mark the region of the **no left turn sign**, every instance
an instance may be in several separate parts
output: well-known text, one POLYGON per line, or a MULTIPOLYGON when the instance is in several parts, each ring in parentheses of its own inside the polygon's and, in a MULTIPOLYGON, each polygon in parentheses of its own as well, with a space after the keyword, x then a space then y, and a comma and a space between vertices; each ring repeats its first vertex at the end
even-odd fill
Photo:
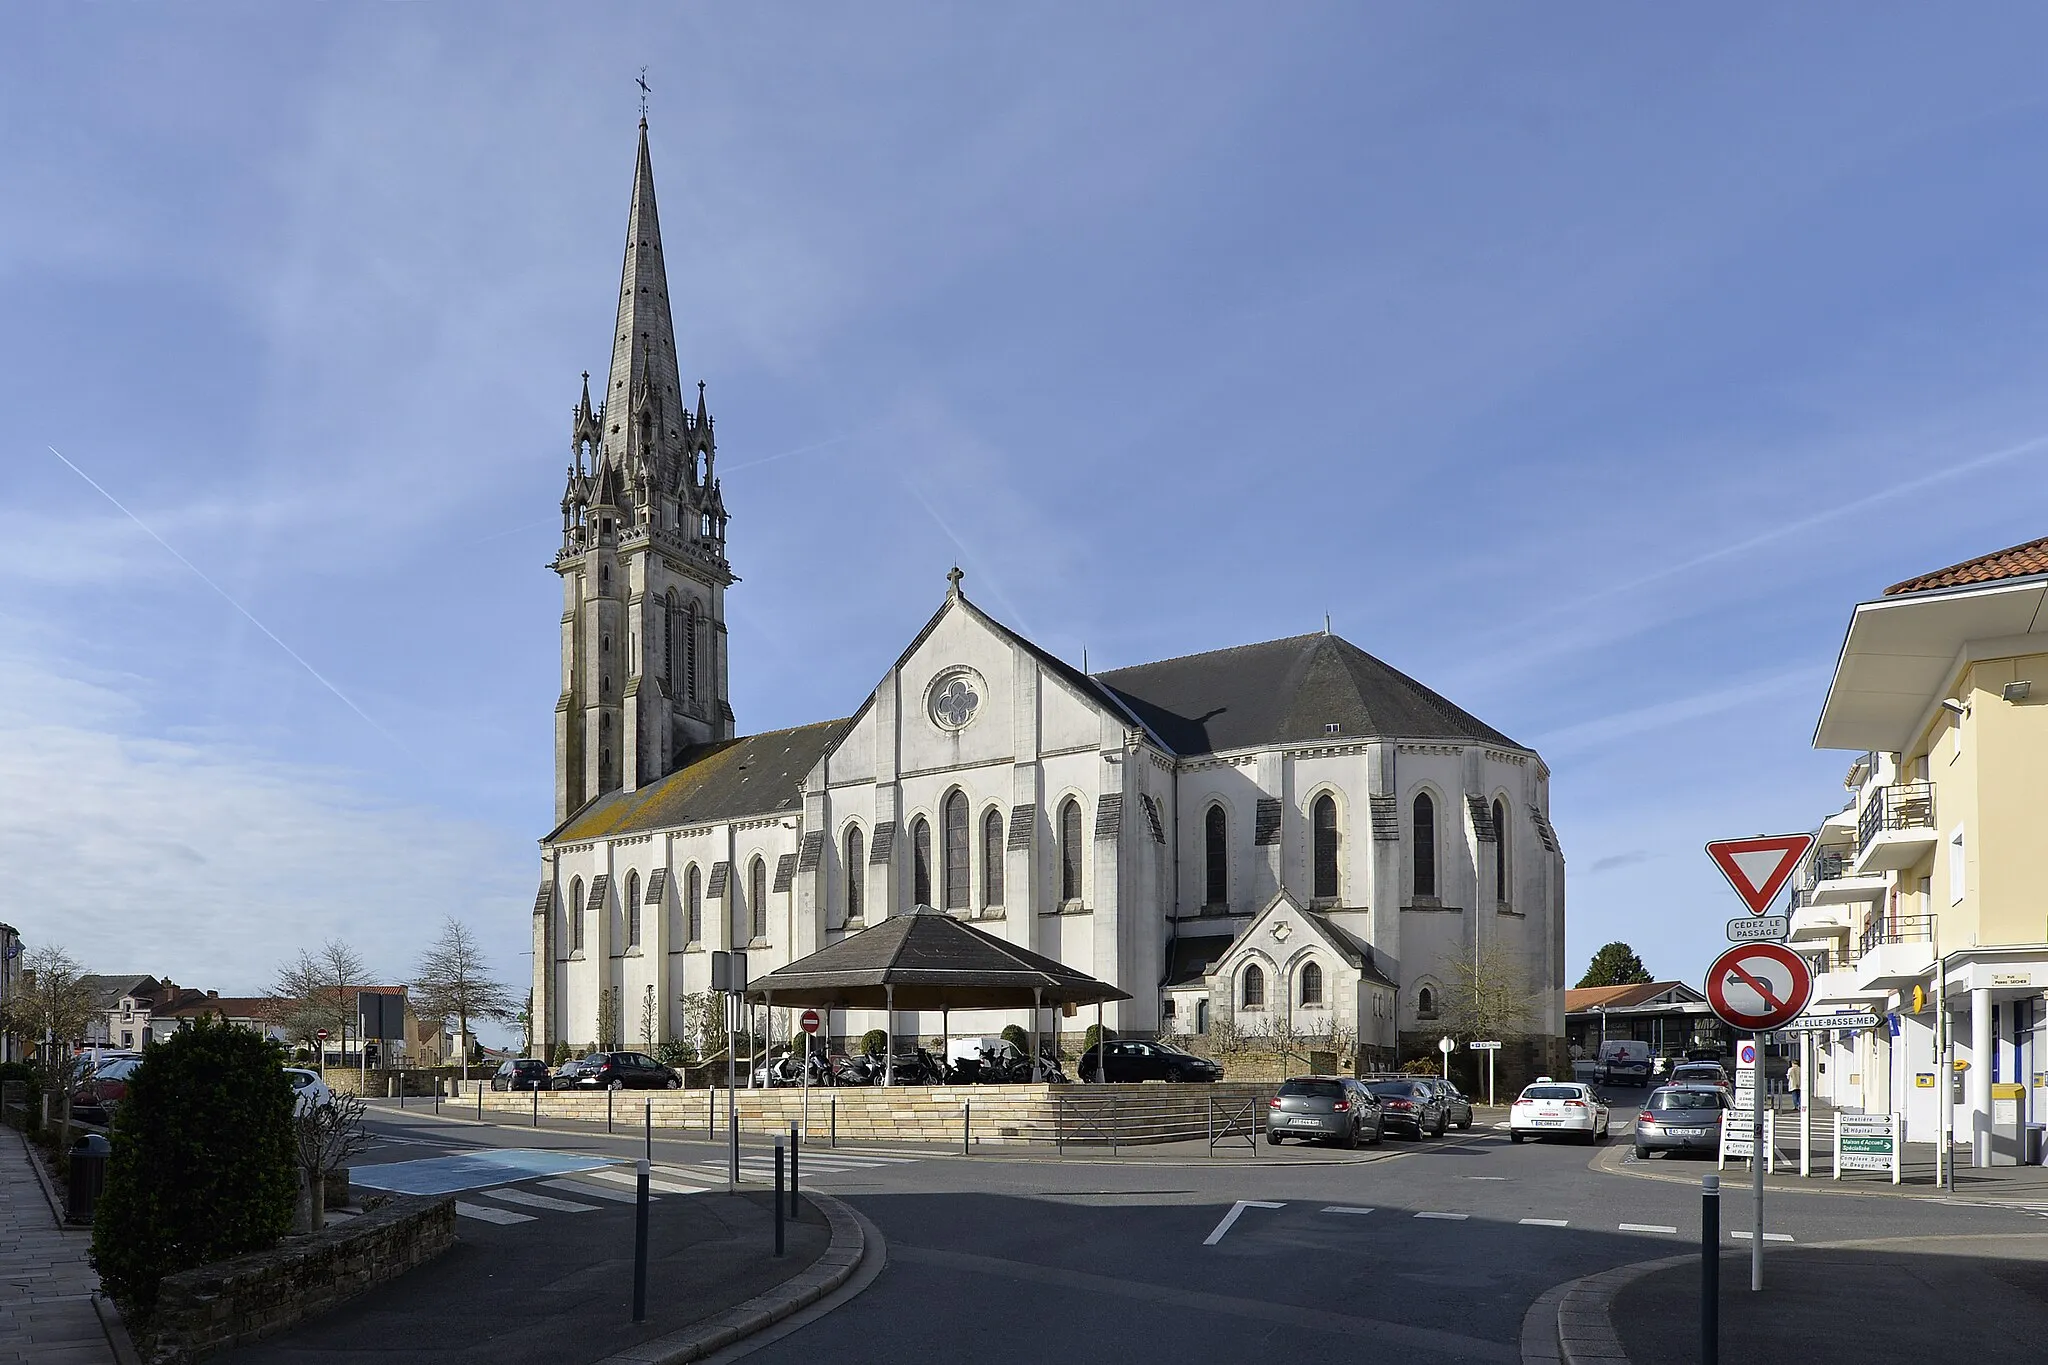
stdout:
POLYGON ((1709 969, 1704 992, 1716 1015, 1733 1029, 1743 1032, 1769 1032, 1797 1018, 1809 1001, 1813 984, 1809 965, 1796 953, 1780 944, 1766 942, 1737 945, 1721 954, 1709 969))

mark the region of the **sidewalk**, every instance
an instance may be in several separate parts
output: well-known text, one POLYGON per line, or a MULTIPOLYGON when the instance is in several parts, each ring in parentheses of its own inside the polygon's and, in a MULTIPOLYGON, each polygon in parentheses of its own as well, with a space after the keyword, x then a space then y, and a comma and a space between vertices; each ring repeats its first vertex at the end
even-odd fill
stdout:
POLYGON ((31 1166, 33 1159, 22 1136, 11 1130, 0 1130, 0 1365, 34 1361, 38 1365, 114 1365, 116 1358, 91 1300, 100 1281, 87 1262, 91 1234, 88 1229, 66 1229, 59 1224, 31 1166))
MULTIPOLYGON (((1957 1146, 1953 1192, 1935 1183, 1935 1143, 1905 1143, 1899 1185, 1892 1184, 1888 1173, 1852 1171, 1835 1180, 1830 1169, 1831 1150, 1816 1151, 1810 1159, 1811 1176, 1799 1176, 1795 1141, 1788 1145, 1780 1129, 1776 1171, 1765 1176, 1767 1192, 1834 1194, 1904 1198, 1977 1201, 2048 1206, 2048 1166, 1971 1167, 1969 1147, 1957 1146)), ((1595 1169, 1630 1177, 1698 1186, 1703 1175, 1716 1173, 1716 1162, 1706 1157, 1658 1156, 1637 1160, 1624 1140, 1618 1140, 1595 1158, 1595 1169)), ((1748 1161, 1737 1159, 1719 1171, 1724 1188, 1748 1189, 1752 1179, 1748 1161)))

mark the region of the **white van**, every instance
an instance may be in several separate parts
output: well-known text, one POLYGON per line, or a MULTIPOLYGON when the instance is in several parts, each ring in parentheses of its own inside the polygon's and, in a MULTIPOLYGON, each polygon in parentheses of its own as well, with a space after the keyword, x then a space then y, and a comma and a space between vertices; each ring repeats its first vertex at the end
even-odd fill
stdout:
POLYGON ((1599 1050, 1599 1080, 1601 1084, 1647 1086, 1650 1082, 1654 1050, 1651 1044, 1633 1039, 1603 1041, 1599 1050))

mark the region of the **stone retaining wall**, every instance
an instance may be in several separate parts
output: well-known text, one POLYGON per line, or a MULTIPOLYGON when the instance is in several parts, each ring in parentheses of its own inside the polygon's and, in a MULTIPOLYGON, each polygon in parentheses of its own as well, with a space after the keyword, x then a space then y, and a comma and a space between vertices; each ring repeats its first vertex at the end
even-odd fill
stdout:
POLYGON ((362 1215, 308 1236, 291 1238, 273 1248, 170 1276, 161 1281, 158 1301, 137 1339, 138 1354, 148 1365, 188 1365, 218 1351, 263 1339, 319 1314, 446 1251, 455 1240, 454 1199, 445 1197, 395 1197, 362 1215))
MULTIPOLYGON (((959 1144, 966 1135, 976 1145, 1095 1145, 1155 1143, 1200 1138, 1233 1126, 1238 1132, 1260 1125, 1274 1082, 1225 1082, 1210 1084, 1171 1084, 825 1087, 810 1091, 809 1132, 813 1145, 834 1136, 843 1141, 902 1141, 959 1144)), ((723 1132, 729 1119, 725 1090, 613 1091, 610 1116, 622 1128, 638 1127, 651 1104, 653 1123, 660 1128, 723 1132)), ((800 1088, 737 1091, 740 1128, 751 1133, 780 1133, 804 1114, 804 1097, 800 1088)), ((608 1114, 605 1092, 562 1092, 538 1093, 541 1118, 603 1123, 608 1114)), ((484 1113, 514 1118, 534 1113, 534 1092, 483 1092, 484 1113)))

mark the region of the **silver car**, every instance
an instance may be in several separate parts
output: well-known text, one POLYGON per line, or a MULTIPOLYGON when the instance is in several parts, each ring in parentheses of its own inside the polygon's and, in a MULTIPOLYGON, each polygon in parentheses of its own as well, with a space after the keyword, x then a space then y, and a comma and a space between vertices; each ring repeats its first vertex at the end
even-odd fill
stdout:
POLYGON ((1646 1159, 1652 1151, 1718 1150, 1724 1114, 1729 1105, 1729 1097, 1714 1085, 1670 1085, 1654 1091, 1636 1121, 1633 1146, 1635 1158, 1646 1159))
POLYGON ((1384 1117, 1378 1099, 1359 1081, 1346 1077, 1305 1076, 1285 1080, 1269 1104, 1266 1127, 1267 1143, 1277 1146, 1285 1137, 1328 1138, 1348 1149, 1359 1144, 1378 1145, 1384 1134, 1384 1117))

